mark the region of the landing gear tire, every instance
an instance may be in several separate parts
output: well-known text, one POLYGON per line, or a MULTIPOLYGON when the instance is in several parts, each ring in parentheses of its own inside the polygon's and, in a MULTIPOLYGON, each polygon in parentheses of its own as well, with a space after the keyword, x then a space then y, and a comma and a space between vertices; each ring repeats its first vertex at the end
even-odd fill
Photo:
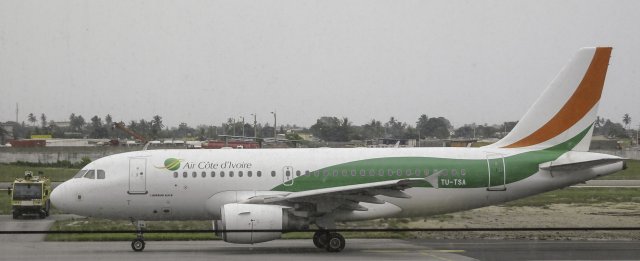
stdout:
POLYGON ((145 241, 142 239, 136 239, 132 241, 131 245, 132 249, 136 252, 140 252, 144 250, 145 246, 145 241))
POLYGON ((314 233, 313 238, 313 242, 316 247, 322 249, 326 249, 327 241, 327 232, 318 231, 314 233))
POLYGON ((329 233, 327 237, 326 244, 326 250, 329 252, 339 252, 343 250, 345 246, 346 243, 344 238, 341 234, 337 233, 329 233))

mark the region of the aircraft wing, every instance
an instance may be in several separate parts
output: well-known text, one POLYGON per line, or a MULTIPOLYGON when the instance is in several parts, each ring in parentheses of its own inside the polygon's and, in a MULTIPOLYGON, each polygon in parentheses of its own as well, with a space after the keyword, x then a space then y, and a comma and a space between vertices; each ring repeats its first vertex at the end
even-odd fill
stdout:
POLYGON ((412 187, 423 186, 428 183, 437 188, 437 179, 438 173, 435 173, 426 178, 411 178, 376 182, 335 187, 318 189, 298 192, 294 192, 271 195, 258 195, 238 203, 259 204, 278 204, 289 205, 292 203, 304 203, 316 205, 315 209, 319 212, 327 213, 339 208, 349 210, 365 211, 368 209, 358 204, 362 202, 377 204, 383 204, 386 202, 376 197, 379 195, 398 198, 410 198, 410 196, 402 191, 412 187))

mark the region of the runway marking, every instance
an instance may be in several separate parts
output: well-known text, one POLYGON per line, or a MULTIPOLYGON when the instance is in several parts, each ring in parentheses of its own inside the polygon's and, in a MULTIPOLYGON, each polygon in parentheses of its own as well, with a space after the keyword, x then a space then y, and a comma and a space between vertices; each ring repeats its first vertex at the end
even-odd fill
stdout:
POLYGON ((435 258, 440 260, 449 261, 454 261, 451 259, 447 258, 432 254, 428 252, 424 251, 420 251, 421 254, 427 256, 435 258))
POLYGON ((385 250, 363 250, 360 252, 375 253, 403 253, 414 252, 418 251, 424 253, 463 253, 467 251, 463 250, 438 250, 434 249, 424 250, 414 249, 416 250, 410 249, 387 249, 385 250))

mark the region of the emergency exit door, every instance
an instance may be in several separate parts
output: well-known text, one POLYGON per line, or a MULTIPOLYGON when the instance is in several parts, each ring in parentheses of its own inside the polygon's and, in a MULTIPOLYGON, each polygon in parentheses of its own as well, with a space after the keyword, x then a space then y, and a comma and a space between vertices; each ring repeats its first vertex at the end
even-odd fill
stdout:
POLYGON ((147 177, 146 168, 146 158, 130 158, 129 167, 129 187, 128 194, 147 194, 146 183, 146 175, 147 177))

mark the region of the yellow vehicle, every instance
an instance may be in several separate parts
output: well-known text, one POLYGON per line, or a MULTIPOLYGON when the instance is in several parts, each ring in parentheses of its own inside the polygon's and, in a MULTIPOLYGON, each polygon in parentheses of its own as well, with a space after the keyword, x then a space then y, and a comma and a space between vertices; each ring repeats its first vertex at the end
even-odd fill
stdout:
POLYGON ((23 215, 36 215, 41 218, 49 217, 50 205, 49 197, 51 190, 51 182, 49 178, 41 176, 33 176, 32 171, 25 171, 25 178, 19 178, 15 179, 9 191, 11 198, 13 219, 17 219, 23 215))

